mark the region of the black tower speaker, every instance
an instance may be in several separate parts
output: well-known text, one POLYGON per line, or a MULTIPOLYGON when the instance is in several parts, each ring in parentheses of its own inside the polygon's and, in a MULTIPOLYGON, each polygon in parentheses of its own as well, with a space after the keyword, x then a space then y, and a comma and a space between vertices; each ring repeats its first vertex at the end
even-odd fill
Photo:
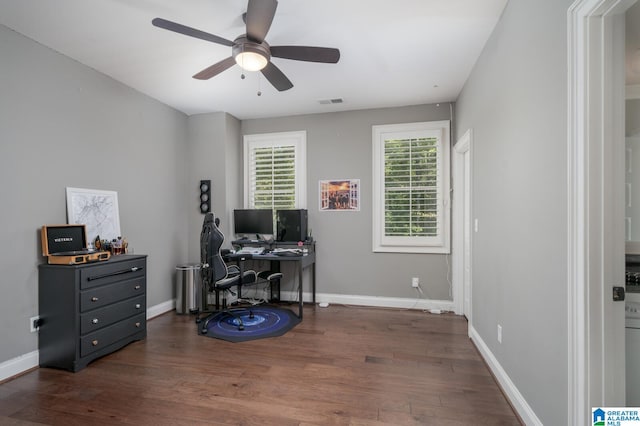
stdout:
POLYGON ((202 214, 205 214, 211 211, 211 180, 200 180, 200 210, 202 214))
POLYGON ((305 241, 307 238, 307 233, 308 213, 306 209, 298 209, 294 210, 278 210, 276 214, 277 216, 277 241, 283 241, 292 242, 305 241))

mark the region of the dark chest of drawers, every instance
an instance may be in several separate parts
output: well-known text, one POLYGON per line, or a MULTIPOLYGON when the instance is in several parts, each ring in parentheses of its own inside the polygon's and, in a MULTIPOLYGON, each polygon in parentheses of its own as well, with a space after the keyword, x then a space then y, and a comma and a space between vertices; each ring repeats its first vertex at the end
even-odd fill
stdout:
POLYGON ((39 266, 39 314, 41 321, 39 332, 39 363, 41 367, 52 367, 70 370, 75 372, 87 366, 89 362, 115 351, 132 342, 146 338, 146 255, 120 255, 103 262, 80 265, 55 265, 43 264, 39 266))

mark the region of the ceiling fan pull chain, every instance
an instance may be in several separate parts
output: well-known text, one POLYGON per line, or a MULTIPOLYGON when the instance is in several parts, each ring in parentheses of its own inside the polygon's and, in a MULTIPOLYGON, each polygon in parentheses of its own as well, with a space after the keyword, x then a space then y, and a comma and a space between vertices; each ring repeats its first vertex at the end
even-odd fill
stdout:
MULTIPOLYGON (((241 65, 241 69, 244 70, 244 55, 242 55, 241 60, 242 64, 241 65)), ((245 79, 245 75, 243 70, 241 74, 241 79, 243 80, 245 79)), ((244 54, 244 44, 242 47, 242 51, 244 54)))
POLYGON ((257 75, 258 87, 257 96, 261 96, 262 95, 260 84, 260 74, 258 73, 255 74, 257 75))

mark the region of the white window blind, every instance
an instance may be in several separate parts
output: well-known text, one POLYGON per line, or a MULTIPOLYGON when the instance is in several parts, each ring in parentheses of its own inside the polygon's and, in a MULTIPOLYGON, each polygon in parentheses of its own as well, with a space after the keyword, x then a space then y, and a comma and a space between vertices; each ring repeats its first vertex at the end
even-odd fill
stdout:
POLYGON ((438 235, 438 149, 437 138, 393 139, 384 141, 385 161, 385 236, 427 236, 432 237, 438 235))
POLYGON ((449 205, 448 201, 449 175, 449 121, 373 126, 374 164, 374 251, 434 253, 449 253, 449 205))
POLYGON ((287 209, 306 208, 305 189, 306 185, 305 148, 306 132, 289 132, 275 134, 245 135, 245 207, 260 209, 287 209))

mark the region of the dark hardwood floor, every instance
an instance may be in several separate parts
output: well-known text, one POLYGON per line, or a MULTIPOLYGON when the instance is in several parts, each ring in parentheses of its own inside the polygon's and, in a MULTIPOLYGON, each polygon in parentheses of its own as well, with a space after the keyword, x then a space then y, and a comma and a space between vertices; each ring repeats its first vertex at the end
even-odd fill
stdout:
POLYGON ((148 339, 131 344, 119 351, 95 361, 79 373, 43 368, 37 369, 0 385, 0 425, 11 425, 230 425, 521 425, 519 421, 468 337, 466 319, 451 314, 433 315, 419 311, 339 306, 321 308, 306 305, 304 321, 284 336, 241 343, 232 343, 197 335, 193 316, 178 316, 172 311, 148 322, 148 339))

